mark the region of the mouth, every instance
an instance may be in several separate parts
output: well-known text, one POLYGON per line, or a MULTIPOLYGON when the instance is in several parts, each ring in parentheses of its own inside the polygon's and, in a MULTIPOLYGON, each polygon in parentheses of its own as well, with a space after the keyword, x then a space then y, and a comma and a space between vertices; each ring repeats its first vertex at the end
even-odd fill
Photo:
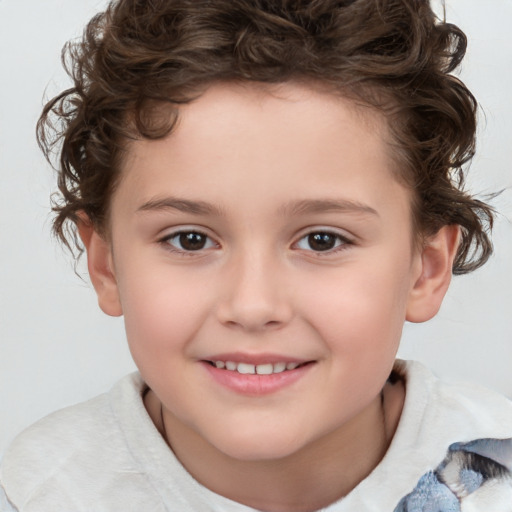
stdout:
POLYGON ((314 363, 314 361, 308 361, 300 363, 296 362, 285 362, 285 361, 273 363, 253 364, 241 362, 217 360, 215 361, 205 360, 204 362, 215 368, 231 372, 236 372, 245 375, 267 375, 278 374, 294 370, 314 363))
POLYGON ((294 358, 290 356, 266 353, 253 354, 241 353, 227 353, 213 355, 200 361, 212 379, 223 387, 238 394, 253 397, 259 397, 272 394, 294 385, 306 377, 318 361, 294 358))

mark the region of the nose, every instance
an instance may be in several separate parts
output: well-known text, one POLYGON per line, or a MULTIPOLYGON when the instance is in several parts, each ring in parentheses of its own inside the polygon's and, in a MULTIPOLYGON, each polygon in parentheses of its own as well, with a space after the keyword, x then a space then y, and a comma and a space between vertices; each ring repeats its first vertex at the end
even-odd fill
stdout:
POLYGON ((252 331, 262 331, 280 328, 289 322, 293 315, 293 310, 288 287, 286 285, 285 273, 276 259, 270 255, 258 254, 253 252, 231 260, 227 266, 226 271, 221 277, 223 290, 222 297, 217 305, 217 313, 219 321, 226 326, 252 331))

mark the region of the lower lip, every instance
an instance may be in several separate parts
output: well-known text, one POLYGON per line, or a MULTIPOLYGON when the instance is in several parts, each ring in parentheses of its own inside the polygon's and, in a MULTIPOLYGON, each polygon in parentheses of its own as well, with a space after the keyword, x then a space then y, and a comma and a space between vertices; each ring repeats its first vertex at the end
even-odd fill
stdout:
POLYGON ((243 374, 233 371, 217 368, 203 361, 202 364, 215 381, 235 392, 248 395, 258 396, 271 394, 291 385, 303 377, 315 364, 310 363, 293 370, 288 370, 278 373, 268 375, 248 374, 243 374))

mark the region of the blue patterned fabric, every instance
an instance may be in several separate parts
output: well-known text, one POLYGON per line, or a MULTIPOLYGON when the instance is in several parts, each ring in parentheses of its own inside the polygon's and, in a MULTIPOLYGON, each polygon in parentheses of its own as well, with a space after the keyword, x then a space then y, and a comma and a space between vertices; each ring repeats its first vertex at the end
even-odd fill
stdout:
POLYGON ((506 505, 508 510, 512 510, 512 439, 480 439, 465 443, 455 443, 450 446, 446 457, 435 470, 427 473, 420 479, 415 489, 400 501, 393 512, 464 512, 466 502, 471 501, 471 510, 479 510, 487 512, 495 505, 499 507, 506 505), (481 508, 475 509, 475 503, 479 503, 481 508))

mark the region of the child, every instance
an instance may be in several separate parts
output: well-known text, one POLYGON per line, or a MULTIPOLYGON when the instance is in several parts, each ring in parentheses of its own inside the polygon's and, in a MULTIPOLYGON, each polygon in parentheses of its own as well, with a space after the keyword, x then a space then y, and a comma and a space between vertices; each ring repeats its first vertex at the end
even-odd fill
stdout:
POLYGON ((492 226, 492 209, 463 192, 462 166, 473 156, 476 102, 464 85, 450 74, 464 57, 465 38, 458 28, 435 19, 427 0, 192 0, 119 0, 90 22, 82 42, 68 47, 75 86, 46 105, 39 123, 39 139, 48 156, 56 141, 62 141, 59 170, 61 201, 55 205, 55 231, 66 245, 86 250, 89 273, 104 313, 124 316, 128 343, 139 373, 126 377, 107 394, 48 416, 24 432, 6 453, 0 473, 2 510, 37 511, 369 511, 512 511, 512 403, 500 396, 473 386, 443 385, 419 364, 395 360, 404 321, 423 322, 436 315, 453 274, 469 272, 484 264, 492 251, 486 230, 492 226))

